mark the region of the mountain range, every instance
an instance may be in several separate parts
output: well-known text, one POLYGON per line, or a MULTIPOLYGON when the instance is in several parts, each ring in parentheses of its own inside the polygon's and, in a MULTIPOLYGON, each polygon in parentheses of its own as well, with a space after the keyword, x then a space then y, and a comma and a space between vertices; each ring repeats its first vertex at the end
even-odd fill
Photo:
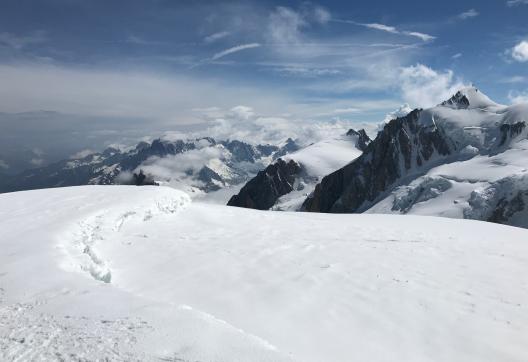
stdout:
POLYGON ((290 138, 281 147, 272 145, 253 145, 237 140, 218 141, 209 137, 204 138, 168 140, 159 138, 151 142, 140 142, 133 148, 122 150, 112 146, 99 153, 91 153, 79 158, 62 160, 43 167, 28 170, 16 175, 1 175, 0 180, 0 193, 43 188, 86 185, 135 184, 139 180, 133 176, 144 172, 145 178, 142 183, 165 183, 178 188, 182 188, 192 193, 207 193, 225 187, 242 183, 272 160, 298 148, 297 144, 290 138))
MULTIPOLYGON (((361 155, 349 158, 349 162, 323 177, 313 190, 296 210, 313 212, 336 213, 385 213, 426 215, 483 220, 528 228, 528 103, 506 106, 495 103, 475 87, 467 87, 457 92, 454 96, 435 107, 427 109, 416 109, 404 116, 396 118, 387 123, 372 141, 365 143, 361 155)), ((241 193, 230 200, 229 205, 251 207, 251 204, 236 203, 245 192, 243 187, 241 193)), ((252 194, 262 195, 269 189, 264 186, 259 189, 252 188, 252 194)), ((246 185, 246 189, 254 184, 258 176, 246 185)))
POLYGON ((378 213, 423 215, 482 220, 528 228, 528 103, 506 106, 495 103, 474 86, 461 89, 449 99, 434 107, 426 109, 415 109, 386 123, 372 140, 364 130, 350 129, 347 134, 302 146, 291 138, 277 145, 265 144, 254 145, 238 140, 216 140, 210 137, 172 140, 160 138, 150 142, 140 142, 135 147, 124 150, 111 147, 100 153, 93 153, 80 158, 59 161, 48 166, 25 171, 15 176, 3 175, 0 179, 0 193, 39 188, 96 184, 165 184, 185 191, 194 196, 225 190, 216 201, 227 205, 264 210, 320 212, 327 213, 378 213))

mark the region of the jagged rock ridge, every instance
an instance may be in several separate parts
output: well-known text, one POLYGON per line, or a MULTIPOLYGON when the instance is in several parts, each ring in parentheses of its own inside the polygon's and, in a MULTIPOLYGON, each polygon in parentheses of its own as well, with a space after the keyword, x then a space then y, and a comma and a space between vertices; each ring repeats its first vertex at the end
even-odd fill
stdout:
POLYGON ((296 180, 296 176, 301 172, 301 166, 293 160, 287 162, 280 158, 276 162, 266 167, 266 170, 261 171, 244 186, 237 195, 232 196, 227 205, 232 206, 251 208, 262 210, 266 210, 272 207, 278 198, 290 192, 294 189, 294 184, 296 180))
MULTIPOLYGON (((305 148, 289 154, 284 159, 280 159, 253 178, 242 188, 239 194, 232 197, 228 205, 248 208, 286 210, 298 210, 304 199, 313 189, 316 183, 326 174, 342 166, 361 154, 371 141, 364 130, 356 131, 351 129, 344 135, 338 138, 323 141, 310 145, 305 148), (269 180, 274 178, 282 182, 282 187, 272 187, 269 180), (293 163, 298 166, 287 168, 283 165, 289 165, 293 163)), ((290 150, 291 139, 286 144, 290 150)))
POLYGON ((380 194, 386 191, 398 180, 412 170, 420 167, 435 155, 446 156, 450 154, 453 147, 443 135, 440 129, 434 126, 423 126, 418 121, 422 111, 417 109, 411 112, 407 116, 398 118, 388 123, 373 142, 369 144, 362 155, 356 160, 322 179, 321 183, 316 186, 313 195, 307 198, 302 207, 303 211, 330 212, 358 212, 367 207, 378 198, 380 194))
POLYGON ((351 213, 355 212, 436 215, 459 218, 467 218, 504 223, 528 228, 528 136, 528 103, 505 106, 495 103, 473 86, 457 92, 453 97, 436 107, 424 110, 417 109, 404 116, 389 122, 359 158, 323 178, 303 203, 302 210, 316 212, 351 213))

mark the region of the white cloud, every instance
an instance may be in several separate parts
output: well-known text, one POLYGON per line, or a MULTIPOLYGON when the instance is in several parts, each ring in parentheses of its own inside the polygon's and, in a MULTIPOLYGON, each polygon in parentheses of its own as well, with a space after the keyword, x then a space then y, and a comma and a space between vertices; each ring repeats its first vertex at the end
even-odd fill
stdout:
POLYGON ((397 109, 387 114, 382 122, 382 126, 383 125, 396 118, 405 116, 413 110, 410 106, 410 105, 406 103, 402 105, 397 109))
POLYGON ((41 149, 36 147, 32 149, 32 153, 36 156, 40 158, 41 157, 44 155, 44 151, 41 149))
POLYGON ((255 114, 254 110, 251 107, 240 105, 232 108, 231 108, 230 112, 230 116, 238 120, 248 120, 254 116, 255 114))
POLYGON ((322 76, 337 75, 342 73, 339 69, 319 68, 315 68, 296 66, 288 66, 286 67, 280 67, 275 69, 277 72, 288 75, 300 76, 301 77, 310 78, 322 76))
POLYGON ((192 109, 203 108, 211 105, 227 109, 239 104, 249 104, 258 109, 265 109, 271 113, 284 112, 292 102, 289 96, 284 92, 275 88, 242 86, 238 84, 202 77, 193 77, 182 75, 133 70, 97 69, 88 69, 36 64, 28 64, 0 65, 0 110, 14 113, 40 110, 51 110, 67 114, 103 117, 124 117, 136 119, 149 119, 148 123, 158 126, 164 124, 179 125, 184 124, 201 123, 205 121, 192 109))
POLYGON ((528 91, 522 92, 514 91, 510 91, 508 95, 509 100, 514 104, 521 103, 528 103, 528 91))
POLYGON ((269 34, 272 42, 281 43, 296 43, 300 42, 301 36, 301 29, 309 24, 304 17, 299 13, 289 8, 285 7, 279 6, 270 14, 268 28, 269 34))
POLYGON ((379 30, 395 34, 399 34, 400 33, 395 27, 377 23, 369 23, 367 24, 361 24, 364 25, 366 27, 373 29, 379 30))
POLYGON ((279 45, 300 44, 305 40, 302 33, 303 29, 313 26, 326 24, 331 21, 332 17, 329 11, 323 7, 319 6, 315 6, 309 2, 305 2, 296 10, 282 6, 277 7, 270 13, 267 26, 267 36, 271 44, 279 45))
POLYGON ((70 156, 70 159, 81 159, 86 157, 97 152, 94 151, 89 149, 85 149, 80 151, 79 151, 74 154, 70 156))
POLYGON ((40 158, 32 158, 30 161, 31 164, 35 166, 42 166, 44 164, 44 160, 40 158))
POLYGON ((437 37, 432 36, 428 34, 417 32, 403 31, 402 34, 412 36, 419 38, 423 41, 430 41, 435 39, 437 37))
MULTIPOLYGON (((307 144, 315 142, 328 138, 344 134, 349 128, 365 128, 369 131, 375 127, 375 123, 369 123, 350 121, 335 119, 328 121, 317 122, 304 119, 293 118, 288 116, 264 116, 258 114, 248 107, 244 109, 237 107, 240 112, 227 111, 224 117, 218 118, 213 121, 211 126, 204 130, 194 134, 195 137, 202 136, 211 136, 218 139, 233 139, 242 140, 252 144, 277 144, 291 137, 302 144, 307 144), (236 114, 242 112, 242 116, 236 114)), ((348 108, 336 109, 328 113, 333 115, 354 112, 355 114, 356 109, 348 108)))
POLYGON ((0 159, 0 169, 4 169, 4 170, 9 168, 9 164, 3 160, 0 159))
POLYGON ((409 104, 406 103, 400 106, 395 110, 386 114, 385 118, 378 124, 377 131, 381 131, 387 123, 396 118, 405 116, 413 110, 413 108, 411 108, 409 104))
POLYGON ((402 98, 412 106, 424 108, 433 106, 438 104, 452 96, 458 90, 465 86, 460 80, 456 80, 451 69, 444 72, 439 72, 421 64, 402 68, 400 75, 402 98))
POLYGON ((511 7, 519 5, 528 5, 528 0, 508 0, 506 4, 507 4, 507 6, 511 7))
POLYGON ((344 114, 357 113, 361 111, 359 108, 349 107, 347 108, 340 108, 334 109, 332 113, 335 114, 344 114))
POLYGON ((457 15, 457 18, 461 20, 465 20, 470 18, 477 17, 479 14, 479 12, 474 9, 470 9, 457 15))
POLYGON ((430 41, 436 39, 436 37, 431 35, 419 32, 412 31, 408 31, 397 29, 396 27, 378 23, 365 23, 357 22, 352 20, 332 19, 334 22, 338 22, 342 23, 351 24, 377 30, 383 31, 388 33, 416 37, 424 41, 430 41))
POLYGON ((331 20, 331 15, 329 11, 324 8, 320 6, 318 6, 313 9, 313 17, 315 21, 321 24, 325 24, 331 20))
POLYGON ((32 33, 28 35, 21 36, 6 32, 0 33, 0 44, 19 50, 29 45, 34 44, 42 43, 47 41, 48 39, 46 32, 40 30, 32 33))
POLYGON ((454 54, 451 58, 453 59, 457 59, 461 57, 462 57, 462 53, 458 53, 454 54))
POLYGON ((517 75, 515 76, 507 77, 499 81, 502 83, 512 84, 513 83, 522 83, 527 81, 528 79, 527 77, 517 75))
POLYGON ((223 31, 215 33, 214 33, 204 38, 204 42, 209 44, 212 43, 213 43, 230 35, 231 33, 227 31, 223 31))
POLYGON ((146 173, 154 176, 155 179, 159 179, 167 181, 177 179, 185 179, 189 174, 199 172, 202 168, 208 164, 211 159, 225 159, 228 155, 228 151, 221 147, 205 147, 199 149, 191 150, 187 152, 171 156, 161 157, 153 157, 148 159, 139 166, 137 172, 140 168, 146 173))
POLYGON ((262 46, 258 43, 250 43, 248 44, 244 44, 232 47, 228 49, 226 49, 213 55, 211 59, 213 60, 217 60, 231 54, 244 50, 249 49, 256 48, 262 46))
POLYGON ((528 61, 528 41, 521 41, 521 42, 514 46, 511 52, 512 57, 517 61, 521 62, 525 62, 528 61))

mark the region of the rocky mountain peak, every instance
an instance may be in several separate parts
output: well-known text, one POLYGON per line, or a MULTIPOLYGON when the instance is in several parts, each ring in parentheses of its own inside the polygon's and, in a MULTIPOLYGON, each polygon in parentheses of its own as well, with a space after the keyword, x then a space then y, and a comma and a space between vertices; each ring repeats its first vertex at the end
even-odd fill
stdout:
POLYGON ((465 87, 456 92, 451 98, 441 103, 441 106, 443 106, 455 109, 469 109, 486 108, 496 106, 498 106, 498 104, 492 101, 488 96, 483 93, 477 88, 473 86, 468 86, 470 87, 465 87))
POLYGON ((229 200, 228 205, 233 206, 266 210, 272 207, 280 196, 287 194, 293 190, 296 177, 301 171, 301 166, 293 160, 285 161, 280 158, 274 163, 269 165, 265 170, 261 171, 241 189, 240 193, 234 196, 229 200))
POLYGON ((372 141, 364 129, 359 129, 361 130, 357 131, 353 129, 349 129, 346 134, 348 136, 353 136, 357 137, 356 145, 355 146, 363 152, 372 141))

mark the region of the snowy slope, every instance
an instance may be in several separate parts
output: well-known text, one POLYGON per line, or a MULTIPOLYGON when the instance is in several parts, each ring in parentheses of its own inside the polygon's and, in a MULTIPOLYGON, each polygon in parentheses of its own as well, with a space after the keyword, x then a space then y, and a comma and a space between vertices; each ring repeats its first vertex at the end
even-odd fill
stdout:
POLYGON ((0 194, 0 360, 87 360, 272 361, 527 361, 526 336, 528 332, 528 230, 487 223, 416 216, 370 215, 340 215, 267 212, 191 202, 184 193, 166 187, 88 186, 0 194))
POLYGON ((319 180, 326 175, 342 167, 358 157, 363 152, 357 146, 357 136, 343 135, 336 138, 320 141, 291 154, 287 155, 282 158, 286 161, 293 160, 302 166, 304 171, 303 177, 298 181, 299 183, 296 188, 290 193, 281 197, 273 207, 274 210, 298 210, 302 204, 307 195, 311 193, 319 180), (300 188, 299 184, 303 184, 300 188))
POLYGON ((306 170, 307 174, 316 177, 321 177, 341 167, 357 157, 363 152, 356 147, 357 137, 353 136, 342 135, 334 138, 325 140, 315 143, 283 157, 285 161, 293 160, 301 164, 306 170))

